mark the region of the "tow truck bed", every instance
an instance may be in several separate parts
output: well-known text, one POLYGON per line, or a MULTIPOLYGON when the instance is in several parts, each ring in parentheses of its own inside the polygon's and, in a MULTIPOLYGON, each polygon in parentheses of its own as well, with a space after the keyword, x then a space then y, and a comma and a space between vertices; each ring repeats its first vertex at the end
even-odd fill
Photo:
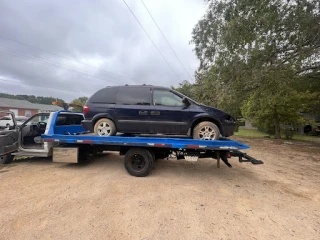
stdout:
POLYGON ((139 147, 155 147, 159 148, 182 149, 192 149, 215 150, 236 150, 247 149, 250 147, 246 145, 237 141, 227 139, 211 141, 197 140, 185 138, 172 138, 150 137, 139 137, 105 136, 95 136, 83 134, 84 135, 68 135, 55 134, 51 135, 42 135, 42 139, 46 142, 55 142, 71 144, 82 144, 101 145, 105 145, 139 147))
POLYGON ((127 170, 131 175, 140 177, 148 175, 152 168, 156 158, 166 158, 170 156, 175 155, 177 159, 184 159, 188 161, 195 161, 199 158, 213 158, 217 159, 217 165, 219 168, 221 159, 228 167, 232 167, 227 158, 238 157, 240 162, 250 162, 254 164, 262 164, 263 162, 255 159, 240 151, 250 147, 235 140, 225 139, 211 141, 197 140, 186 138, 141 137, 109 136, 97 136, 80 132, 79 125, 69 126, 55 127, 55 123, 60 112, 56 112, 49 121, 47 128, 50 128, 41 137, 44 142, 52 142, 56 143, 53 152, 53 161, 58 162, 71 162, 73 163, 85 160, 89 153, 93 154, 105 150, 114 150, 119 151, 121 155, 125 155, 125 166, 127 170))

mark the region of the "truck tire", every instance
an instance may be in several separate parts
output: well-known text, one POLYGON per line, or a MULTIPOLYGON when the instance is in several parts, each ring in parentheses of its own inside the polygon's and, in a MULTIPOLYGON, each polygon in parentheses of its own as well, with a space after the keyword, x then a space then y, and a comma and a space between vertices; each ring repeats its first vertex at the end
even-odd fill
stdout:
POLYGON ((197 124, 193 130, 193 139, 210 140, 218 140, 220 137, 220 131, 217 125, 213 123, 208 121, 203 121, 205 122, 199 122, 201 123, 197 124))
POLYGON ((14 158, 14 156, 10 154, 6 154, 8 155, 4 155, 0 157, 0 164, 8 164, 12 162, 14 158))
POLYGON ((97 121, 94 126, 94 131, 95 135, 102 136, 112 136, 116 135, 117 131, 116 127, 113 121, 109 119, 105 118, 102 118, 97 121))
POLYGON ((125 167, 128 173, 133 176, 139 177, 143 177, 148 175, 152 169, 154 161, 154 156, 149 150, 142 148, 130 148, 132 149, 128 150, 125 156, 125 167))
POLYGON ((78 163, 83 164, 88 162, 89 149, 88 149, 84 147, 79 147, 78 154, 79 154, 78 157, 78 163))

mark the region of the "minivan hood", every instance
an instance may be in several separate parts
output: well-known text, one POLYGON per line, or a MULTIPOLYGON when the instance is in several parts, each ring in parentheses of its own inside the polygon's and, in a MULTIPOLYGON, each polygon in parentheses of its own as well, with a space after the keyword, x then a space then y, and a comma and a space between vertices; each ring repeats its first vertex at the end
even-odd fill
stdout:
POLYGON ((212 107, 211 107, 204 105, 198 105, 207 112, 211 113, 215 115, 217 115, 221 117, 225 117, 229 116, 233 117, 232 116, 225 112, 219 109, 212 107))

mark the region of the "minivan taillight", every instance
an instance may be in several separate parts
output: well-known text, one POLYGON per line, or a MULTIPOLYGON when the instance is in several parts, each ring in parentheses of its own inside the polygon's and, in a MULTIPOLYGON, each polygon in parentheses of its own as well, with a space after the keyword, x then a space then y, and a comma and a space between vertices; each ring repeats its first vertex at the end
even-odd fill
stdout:
POLYGON ((90 109, 90 107, 85 105, 83 108, 83 112, 85 116, 86 115, 90 109))

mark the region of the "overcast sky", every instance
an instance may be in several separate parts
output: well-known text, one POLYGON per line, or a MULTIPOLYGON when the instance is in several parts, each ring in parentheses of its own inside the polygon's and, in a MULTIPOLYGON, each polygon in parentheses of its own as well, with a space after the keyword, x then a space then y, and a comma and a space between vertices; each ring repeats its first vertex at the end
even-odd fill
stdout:
POLYGON ((0 92, 15 94, 28 94, 58 97, 68 101, 81 96, 89 96, 102 87, 110 85, 139 84, 147 84, 167 86, 176 86, 184 80, 194 81, 194 72, 199 63, 193 51, 193 45, 189 44, 193 27, 204 13, 205 3, 201 0, 143 0, 183 64, 183 68, 169 47, 154 23, 140 0, 125 0, 128 4, 172 68, 170 68, 164 60, 139 25, 122 0, 33 0, 23 1, 1 0, 0 13, 0 92), (19 81, 25 84, 14 83, 19 81))

